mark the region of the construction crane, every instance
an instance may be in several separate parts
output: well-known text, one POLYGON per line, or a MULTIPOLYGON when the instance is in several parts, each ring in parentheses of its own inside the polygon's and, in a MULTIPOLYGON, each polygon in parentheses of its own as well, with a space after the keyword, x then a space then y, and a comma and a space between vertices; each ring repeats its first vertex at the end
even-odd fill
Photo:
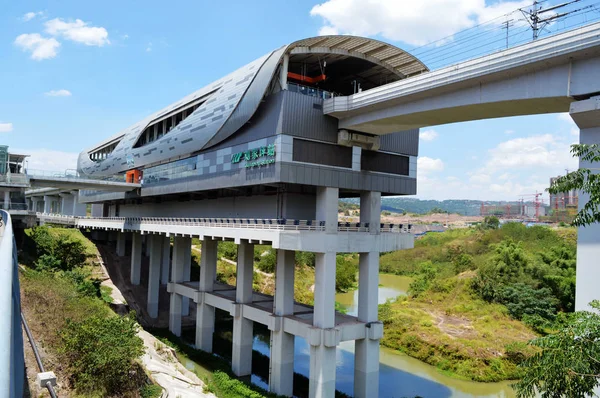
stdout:
POLYGON ((527 197, 534 197, 534 202, 536 213, 535 211, 535 216, 536 220, 539 220, 539 213, 540 209, 543 204, 543 200, 539 200, 543 194, 544 193, 538 193, 536 190, 536 193, 532 194, 528 194, 518 195, 523 198, 521 199, 522 203, 524 202, 524 198, 527 197))

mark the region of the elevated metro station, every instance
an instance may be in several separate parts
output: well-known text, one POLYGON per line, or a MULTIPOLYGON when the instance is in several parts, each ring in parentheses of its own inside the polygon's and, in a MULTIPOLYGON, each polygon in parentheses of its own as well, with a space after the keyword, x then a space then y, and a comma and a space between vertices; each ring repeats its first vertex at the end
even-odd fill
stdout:
POLYGON ((131 284, 139 284, 143 244, 149 256, 147 314, 158 318, 160 285, 165 283, 170 296, 169 328, 176 336, 181 334, 182 317, 196 316, 196 347, 211 352, 216 308, 229 312, 234 319, 232 367, 236 376, 250 375, 254 321, 267 326, 272 334, 269 389, 277 394, 293 396, 294 336, 304 337, 310 345, 310 397, 333 397, 335 392, 336 346, 343 341, 356 341, 355 397, 378 396, 379 343, 384 327, 377 319, 379 252, 413 248, 410 226, 380 224, 381 195, 415 195, 419 129, 399 131, 381 136, 339 128, 337 119, 323 113, 323 102, 331 97, 351 95, 429 71, 418 59, 396 47, 375 40, 350 36, 324 36, 301 40, 271 52, 80 153, 77 172, 84 178, 107 178, 141 184, 140 188, 121 192, 90 189, 79 191, 78 202, 91 205, 91 217, 85 218, 41 214, 40 221, 70 223, 86 229, 118 231, 117 254, 124 255, 131 244, 131 284), (335 312, 336 253, 359 252, 359 314, 356 318, 335 312), (276 294, 270 298, 252 291, 254 244, 268 244, 277 249, 276 294), (295 251, 316 252, 314 309, 294 302, 295 251), (228 286, 216 283, 217 243, 224 240, 238 244, 237 286, 228 286), (338 199, 348 197, 360 198, 361 218, 358 224, 338 223, 338 199), (200 280, 190 281, 191 236, 202 240, 200 280), (172 238, 174 255, 168 257, 172 238))
MULTIPOLYGON (((150 318, 159 318, 159 295, 169 293, 169 330, 180 336, 183 320, 195 320, 195 346, 212 352, 216 308, 233 316, 232 370, 239 376, 252 374, 252 332, 254 321, 267 326, 271 332, 269 390, 288 397, 293 395, 294 336, 304 337, 310 346, 310 397, 334 397, 336 348, 341 341, 355 341, 354 397, 378 397, 379 341, 385 331, 377 318, 379 252, 413 248, 414 239, 409 226, 381 224, 381 195, 416 195, 419 127, 495 117, 568 111, 581 130, 581 143, 600 143, 600 24, 589 25, 431 72, 418 59, 396 47, 374 40, 350 36, 323 36, 301 40, 271 52, 78 154, 78 174, 82 179, 119 181, 119 189, 82 184, 74 202, 91 207, 91 215, 83 216, 53 209, 64 208, 65 189, 58 187, 29 191, 26 197, 44 211, 37 215, 40 222, 64 223, 114 237, 118 256, 131 252, 131 284, 139 285, 143 254, 149 257, 146 311, 150 318), (354 318, 334 311, 336 253, 359 253, 358 315, 354 318), (302 306, 294 301, 294 251, 315 252, 315 307, 302 306), (252 291, 254 244, 268 244, 277 250, 274 298, 252 291), (238 246, 236 287, 216 283, 217 242, 233 240, 238 246), (360 223, 338 223, 338 199, 360 197, 360 223), (191 237, 202 240, 200 279, 191 281, 191 237)), ((595 260, 600 254, 600 225, 578 230, 577 308, 583 310, 594 294, 598 273, 595 260)))

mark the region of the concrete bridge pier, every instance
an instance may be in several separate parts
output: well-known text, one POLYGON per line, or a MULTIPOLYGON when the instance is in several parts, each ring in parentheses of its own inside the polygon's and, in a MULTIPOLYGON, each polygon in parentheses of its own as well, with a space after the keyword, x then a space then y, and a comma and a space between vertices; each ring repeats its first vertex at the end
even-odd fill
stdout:
MULTIPOLYGON (((600 277, 600 269, 597 264, 600 257, 600 224, 596 223, 590 226, 578 228, 577 248, 576 295, 575 310, 589 310, 589 303, 593 300, 600 299, 597 287, 600 277)), ((586 100, 571 103, 570 115, 580 129, 580 144, 600 144, 600 97, 593 97, 586 100)), ((593 163, 579 159, 579 168, 590 168, 594 173, 598 173, 598 163, 593 163)), ((578 206, 580 211, 589 200, 589 195, 579 192, 578 206)))
POLYGON ((116 244, 116 252, 117 256, 121 257, 125 256, 126 251, 127 233, 122 231, 117 231, 116 244))
POLYGON ((131 265, 130 280, 132 285, 140 285, 141 268, 142 246, 142 237, 141 233, 137 232, 133 232, 132 237, 131 265))
POLYGON ((163 237, 159 234, 155 234, 151 235, 148 235, 150 247, 150 257, 149 268, 148 285, 147 308, 148 313, 151 318, 157 318, 158 316, 159 293, 160 279, 160 272, 162 248, 162 243, 163 237))
MULTIPOLYGON (((367 338, 355 340, 354 397, 359 398, 378 397, 379 385, 379 340, 382 336, 384 326, 378 322, 378 295, 379 273, 379 251, 374 251, 359 254, 358 316, 359 321, 369 324, 367 338)), ((377 192, 362 192, 360 199, 360 223, 369 223, 370 234, 380 235, 381 193, 377 192)))
MULTIPOLYGON (((191 238, 187 237, 176 237, 174 238, 172 263, 171 272, 171 278, 173 283, 179 283, 183 282, 185 264, 190 255, 186 255, 191 251, 191 238)), ((169 330, 177 336, 181 336, 182 308, 183 296, 174 292, 170 292, 169 330)))
POLYGON ((205 302, 204 293, 213 291, 214 282, 216 278, 217 256, 217 251, 218 241, 208 238, 204 238, 202 242, 202 247, 199 284, 199 292, 196 301, 197 305, 196 330, 195 344, 197 348, 207 352, 212 352, 215 317, 215 308, 205 302))
POLYGON ((233 327, 232 372, 238 376, 251 375, 252 355, 253 329, 253 321, 242 316, 243 304, 252 303, 253 262, 254 260, 254 245, 249 243, 247 240, 242 240, 238 246, 238 254, 236 276, 236 303, 232 306, 233 327))
POLYGON ((50 195, 44 195, 43 198, 44 203, 44 207, 43 212, 47 214, 53 213, 57 213, 59 212, 58 205, 58 197, 50 195))
POLYGON ((169 281, 169 274, 171 262, 171 250, 170 237, 166 234, 163 239, 162 245, 161 268, 161 284, 167 284, 169 281))
POLYGON ((60 213, 63 215, 73 215, 73 203, 74 203, 76 199, 70 192, 65 192, 67 193, 59 193, 60 199, 60 213))
POLYGON ((294 311, 294 289, 295 255, 294 251, 278 249, 277 252, 277 260, 275 278, 274 316, 277 317, 274 328, 271 332, 271 342, 270 374, 269 387, 270 391, 279 395, 289 396, 293 396, 293 376, 295 340, 294 335, 284 332, 283 327, 283 316, 288 315, 292 315, 294 311))
MULTIPOLYGON (((186 242, 187 248, 185 254, 186 257, 184 262, 183 279, 184 282, 189 282, 191 279, 191 237, 188 245, 186 242)), ((182 300, 182 316, 189 316, 190 300, 189 298, 184 296, 182 300)))
POLYGON ((83 217, 87 215, 87 204, 85 203, 80 203, 79 200, 79 191, 72 191, 73 197, 74 198, 73 203, 72 215, 75 216, 83 217))

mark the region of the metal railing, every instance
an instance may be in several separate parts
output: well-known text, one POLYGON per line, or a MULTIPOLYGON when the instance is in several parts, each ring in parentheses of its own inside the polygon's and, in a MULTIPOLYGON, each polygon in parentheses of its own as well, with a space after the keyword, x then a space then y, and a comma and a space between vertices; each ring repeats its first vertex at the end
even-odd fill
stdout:
POLYGON ((25 185, 29 183, 28 179, 26 174, 10 173, 6 173, 8 174, 0 175, 0 182, 3 183, 14 184, 18 184, 25 185))
POLYGON ((26 169, 25 174, 28 178, 35 177, 74 179, 94 180, 109 181, 122 182, 126 182, 124 174, 119 174, 108 176, 96 176, 84 175, 73 169, 69 169, 62 171, 41 170, 35 169, 26 169))
POLYGON ((2 285, 0 292, 0 367, 0 397, 23 397, 25 375, 24 350, 21 326, 21 310, 17 255, 10 215, 5 210, 0 210, 0 281, 2 285))
POLYGON ((288 91, 303 94, 309 96, 325 99, 333 98, 334 94, 330 92, 320 89, 295 83, 287 82, 288 91))
MULTIPOLYGON (((85 217, 56 214, 36 213, 37 217, 44 221, 85 226, 95 222, 107 223, 114 222, 123 223, 124 226, 132 226, 144 224, 194 226, 218 228, 267 229, 272 230, 325 231, 325 221, 311 220, 285 219, 211 218, 183 218, 161 217, 85 217)), ((337 230, 341 232, 370 232, 370 223, 337 222, 337 230)), ((380 223, 380 232, 405 233, 410 233, 413 225, 407 224, 380 223)))

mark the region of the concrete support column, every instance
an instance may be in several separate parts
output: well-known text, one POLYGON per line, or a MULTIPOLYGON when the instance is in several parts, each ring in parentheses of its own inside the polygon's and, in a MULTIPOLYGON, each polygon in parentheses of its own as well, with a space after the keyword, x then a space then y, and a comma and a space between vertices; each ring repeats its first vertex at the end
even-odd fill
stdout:
POLYGON ((325 229, 326 233, 337 233, 338 212, 339 188, 323 187, 317 187, 316 210, 316 219, 319 221, 325 221, 325 229))
MULTIPOLYGON (((279 329, 271 332, 272 340, 271 349, 269 390, 279 395, 292 396, 293 392, 294 343, 295 344, 294 336, 283 331, 281 324, 279 329)), ((295 261, 295 252, 287 250, 277 250, 277 262, 276 269, 274 315, 281 316, 293 314, 294 308, 294 283, 295 261)))
POLYGON ((236 302, 232 311, 234 316, 233 329, 232 372, 238 376, 251 375, 253 331, 253 322, 243 317, 243 304, 252 303, 253 258, 254 260, 254 245, 242 240, 238 247, 238 253, 236 279, 236 302))
MULTIPOLYGON (((379 388, 379 337, 378 335, 373 338, 369 337, 355 341, 354 396, 358 398, 378 397, 379 388)), ((379 252, 371 252, 369 253, 360 253, 359 266, 359 280, 358 319, 362 322, 369 323, 369 328, 374 328, 373 324, 377 322, 378 314, 378 310, 379 252)), ((382 325, 378 323, 377 327, 382 329, 382 325)))
POLYGON ((311 344, 310 351, 309 392, 309 397, 334 397, 335 392, 336 360, 336 346, 325 342, 325 335, 328 331, 322 329, 332 329, 335 325, 335 292, 336 258, 336 252, 316 253, 315 270, 315 281, 313 326, 320 329, 320 338, 308 342, 311 344))
MULTIPOLYGON (((208 352, 212 352, 215 317, 215 308, 207 304, 203 300, 197 303, 196 330, 196 335, 195 342, 196 348, 208 352)), ((200 269, 199 292, 213 292, 214 282, 216 277, 217 255, 217 246, 218 242, 209 238, 205 238, 202 243, 202 248, 200 269)))
POLYGON ((51 213, 52 207, 52 202, 54 198, 51 196, 44 195, 43 198, 44 204, 44 208, 43 212, 48 214, 51 213))
POLYGON ((10 209, 10 192, 11 191, 8 190, 4 191, 4 196, 3 209, 6 210, 10 209))
POLYGON ((380 234, 381 212, 381 193, 368 191, 369 192, 361 192, 360 201, 360 223, 369 223, 369 230, 371 234, 380 234))
POLYGON ((63 215, 73 215, 73 201, 75 200, 74 196, 70 193, 60 193, 59 195, 61 199, 60 202, 61 205, 60 212, 63 215))
POLYGON ((161 284, 167 284, 169 281, 169 276, 171 261, 171 251, 170 236, 164 236, 162 244, 161 270, 161 284))
MULTIPOLYGON (((191 238, 189 238, 189 244, 186 243, 186 250, 184 253, 185 257, 184 258, 184 269, 183 280, 187 282, 191 280, 191 238)), ((188 297, 183 297, 182 306, 182 316, 189 316, 189 312, 190 302, 188 297)))
MULTIPOLYGON (((600 279, 600 269, 597 262, 600 257, 600 223, 596 223, 589 226, 578 228, 577 245, 577 257, 575 310, 590 310, 589 303, 593 300, 598 299, 598 283, 600 279)), ((571 103, 570 115, 580 129, 580 144, 600 144, 600 96, 585 100, 571 103)), ((593 173, 598 173, 598 163, 593 163, 579 159, 579 167, 591 169, 593 173)), ((581 210, 589 200, 589 195, 578 192, 578 209, 581 210)))
POLYGON ((94 217, 103 217, 104 211, 104 204, 92 204, 91 207, 91 216, 94 217))
POLYGON ((117 237, 116 252, 117 256, 121 257, 125 256, 126 250, 127 233, 122 231, 118 231, 117 233, 117 237))
POLYGON ((73 199, 73 204, 72 215, 74 216, 85 217, 87 214, 87 204, 85 203, 80 203, 79 200, 79 191, 72 191, 73 199))
POLYGON ((157 318, 158 316, 159 293, 160 281, 160 271, 162 248, 162 242, 163 236, 156 234, 154 235, 148 235, 150 246, 150 261, 149 266, 148 289, 147 309, 148 313, 151 318, 157 318))
POLYGON ((133 232, 132 239, 131 264, 130 280, 132 285, 139 285, 140 283, 141 268, 142 246, 142 235, 138 232, 133 232))
POLYGON ((358 146, 353 146, 352 149, 352 170, 355 171, 360 171, 361 169, 361 162, 362 148, 358 146))
POLYGON ((289 55, 285 54, 283 58, 282 65, 280 72, 280 81, 281 89, 283 90, 287 90, 287 82, 289 63, 289 55))
MULTIPOLYGON (((187 237, 175 237, 173 247, 173 255, 171 273, 171 277, 172 283, 179 283, 183 282, 184 266, 186 258, 186 252, 190 250, 191 244, 191 238, 187 237)), ((181 335, 182 303, 182 296, 178 294, 171 292, 170 297, 169 330, 177 336, 181 335)))

